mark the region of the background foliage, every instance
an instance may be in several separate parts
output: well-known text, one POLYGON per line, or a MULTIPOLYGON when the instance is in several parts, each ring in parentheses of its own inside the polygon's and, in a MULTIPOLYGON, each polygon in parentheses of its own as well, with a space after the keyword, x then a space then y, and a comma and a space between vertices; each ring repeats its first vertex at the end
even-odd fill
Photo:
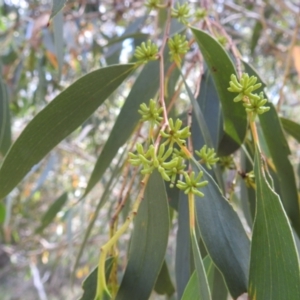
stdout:
MULTIPOLYGON (((162 68, 158 60, 134 69, 134 48, 149 39, 161 46, 168 18, 167 9, 148 11, 144 1, 40 1, 2 0, 0 22, 0 165, 0 225, 0 293, 3 299, 78 299, 84 294, 80 284, 98 264, 99 249, 109 238, 110 225, 117 203, 128 198, 118 217, 119 227, 123 224, 138 193, 140 180, 137 171, 126 163, 128 152, 149 133, 139 126, 138 105, 155 97, 161 88, 160 73, 162 68)), ((299 131, 300 30, 300 8, 292 1, 172 1, 174 7, 179 3, 189 3, 191 17, 187 19, 196 28, 185 32, 186 26, 174 19, 170 24, 170 35, 176 32, 184 33, 192 47, 182 59, 181 74, 169 58, 167 46, 164 56, 164 71, 167 78, 165 100, 171 117, 180 117, 186 125, 191 123, 192 141, 195 151, 205 144, 216 149, 222 161, 213 171, 205 170, 204 177, 210 184, 202 190, 206 197, 197 199, 195 208, 199 226, 196 231, 197 239, 201 236, 200 249, 208 285, 214 299, 226 299, 228 291, 235 299, 245 291, 254 299, 257 290, 274 293, 282 300, 286 295, 282 286, 294 286, 287 299, 298 299, 299 267, 290 272, 293 281, 282 272, 300 264, 292 243, 300 250, 299 186, 299 131), (246 174, 253 170, 252 161, 260 166, 251 137, 247 132, 247 116, 243 107, 231 101, 236 95, 227 91, 231 74, 238 74, 242 70, 261 79, 271 110, 258 118, 257 126, 259 140, 270 174, 264 174, 258 166, 254 171, 256 191, 246 174), (267 216, 257 213, 254 228, 255 196, 259 202, 260 196, 266 200, 260 208, 267 216), (279 290, 265 290, 271 281, 279 290), (250 254, 250 240, 253 235, 252 246, 259 250, 250 254), (266 277, 266 266, 275 267, 266 277), (278 255, 289 257, 288 261, 277 259, 278 255), (284 274, 285 280, 276 277, 279 273, 284 274), (193 116, 188 115, 193 106, 193 116), (271 251, 261 252, 271 246, 271 251)), ((142 202, 129 247, 132 226, 122 236, 116 250, 119 254, 118 264, 112 259, 106 261, 106 272, 110 280, 109 290, 114 294, 120 286, 117 299, 146 299, 151 294, 152 299, 188 299, 194 294, 201 265, 190 263, 193 244, 189 245, 188 201, 184 194, 166 185, 166 194, 160 177, 154 173, 145 196, 158 202, 142 202), (134 279, 136 267, 142 284, 134 279), (162 251, 157 256, 153 255, 158 247, 162 251), (153 270, 146 277, 142 270, 153 270), (142 248, 148 254, 138 256, 142 248), (153 261, 144 260, 152 254, 153 261)), ((83 287, 95 294, 96 270, 83 287)), ((256 299, 268 299, 268 293, 256 299)), ((92 299, 94 295, 86 295, 84 299, 92 299)))

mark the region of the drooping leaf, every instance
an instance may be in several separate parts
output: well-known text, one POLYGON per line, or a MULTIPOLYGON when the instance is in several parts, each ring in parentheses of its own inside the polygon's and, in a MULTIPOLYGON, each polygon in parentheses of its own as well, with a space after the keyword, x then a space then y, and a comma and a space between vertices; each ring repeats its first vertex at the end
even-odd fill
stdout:
POLYGON ((88 118, 107 98, 123 81, 133 69, 133 65, 129 64, 125 65, 118 65, 100 69, 92 72, 82 77, 60 94, 47 106, 39 113, 35 117, 27 126, 10 149, 0 169, 0 199, 7 195, 22 179, 30 170, 37 163, 61 141, 66 137, 88 118))
POLYGON ((41 219, 41 223, 40 227, 35 231, 38 233, 40 233, 53 221, 57 214, 62 208, 65 204, 68 198, 68 194, 66 193, 64 193, 54 201, 54 202, 49 208, 46 212, 41 219))
POLYGON ((64 7, 66 2, 68 1, 66 0, 52 0, 53 4, 52 2, 52 7, 50 19, 54 17, 60 10, 64 7))
POLYGON ((222 110, 224 121, 224 136, 223 136, 218 149, 220 155, 229 155, 239 148, 243 142, 246 134, 247 126, 247 118, 245 110, 242 105, 234 105, 232 93, 227 90, 229 83, 231 74, 237 74, 233 64, 233 63, 223 47, 215 39, 205 32, 192 27, 193 33, 213 78, 218 95, 222 105, 222 110))
POLYGON ((250 45, 250 49, 252 56, 253 54, 255 49, 262 32, 263 26, 261 22, 262 21, 257 21, 254 26, 251 39, 250 45))
POLYGON ((245 231, 237 214, 227 200, 223 196, 219 188, 213 178, 208 174, 204 168, 197 163, 193 163, 193 168, 195 172, 204 171, 203 180, 208 180, 208 185, 200 189, 205 195, 203 198, 195 197, 195 203, 197 215, 197 220, 201 234, 202 239, 211 258, 214 263, 223 275, 231 295, 235 298, 247 291, 247 287, 249 267, 250 243, 245 231))
POLYGON ((157 75, 159 72, 159 66, 158 62, 153 62, 146 65, 136 80, 125 102, 117 119, 106 143, 95 165, 94 169, 88 182, 88 184, 83 197, 87 195, 100 179, 116 154, 118 150, 128 139, 139 122, 140 116, 138 112, 139 106, 142 103, 148 103, 150 99, 154 96, 158 89, 159 79, 157 75))
POLYGON ((191 241, 194 261, 197 280, 198 291, 199 299, 204 300, 210 300, 211 298, 210 288, 209 287, 207 277, 202 259, 199 249, 195 234, 191 234, 191 241))
POLYGON ((282 196, 282 200, 285 210, 291 221, 294 228, 300 237, 300 212, 296 182, 294 171, 291 163, 288 157, 291 153, 287 142, 278 116, 273 104, 269 103, 270 109, 267 113, 259 116, 260 124, 274 165, 276 169, 276 173, 279 180, 280 189, 280 193, 282 196))
POLYGON ((210 257, 209 255, 206 255, 204 259, 203 258, 203 263, 205 270, 208 281, 209 286, 211 291, 212 291, 213 287, 213 283, 214 275, 215 268, 213 262, 210 257))
POLYGON ((4 156, 8 150, 10 146, 11 142, 11 136, 10 117, 7 88, 5 84, 2 80, 2 78, 0 75, 0 153, 4 156))
POLYGON ((249 294, 251 299, 261 300, 270 299, 274 300, 289 299, 300 299, 300 284, 299 259, 297 255, 295 243, 290 225, 278 195, 273 190, 270 185, 268 175, 258 149, 255 159, 255 171, 257 198, 255 223, 254 224, 251 249, 249 288, 249 294))
POLYGON ((63 26, 64 22, 62 10, 54 16, 53 21, 54 41, 56 53, 56 55, 58 63, 58 78, 60 79, 63 66, 64 56, 64 47, 63 30, 63 26))
POLYGON ((292 120, 281 117, 280 120, 283 127, 285 131, 298 141, 300 144, 300 125, 292 120))
POLYGON ((199 300, 201 299, 199 293, 198 284, 198 280, 197 276, 196 271, 194 271, 189 280, 184 291, 182 298, 180 298, 178 299, 185 300, 199 300))
POLYGON ((178 299, 180 299, 183 294, 187 284, 188 284, 192 270, 190 265, 192 253, 190 242, 189 227, 189 221, 188 200, 187 195, 180 191, 178 207, 178 227, 176 241, 176 256, 175 261, 176 283, 178 299))
POLYGON ((212 294, 212 299, 215 300, 227 300, 228 298, 228 291, 223 277, 219 270, 216 268, 214 268, 214 276, 212 294))
POLYGON ((6 213, 6 209, 4 203, 0 202, 0 224, 2 224, 4 222, 6 213))
MULTIPOLYGON (((211 75, 207 70, 201 78, 200 92, 198 96, 197 101, 203 114, 211 137, 212 143, 211 147, 215 148, 216 150, 219 144, 222 123, 221 114, 220 103, 219 98, 211 75)), ((197 128, 197 124, 196 115, 194 110, 192 118, 192 133, 193 143, 194 149, 199 149, 206 143, 202 135, 197 128), (194 135, 193 130, 195 133, 194 135)))
MULTIPOLYGON (((84 281, 82 285, 83 293, 82 297, 78 300, 92 300, 95 298, 97 286, 97 281, 98 267, 96 267, 87 277, 84 281)), ((105 265, 105 275, 107 279, 108 279, 111 272, 114 260, 114 259, 115 258, 111 257, 106 260, 105 265)), ((107 299, 102 299, 105 300, 109 300, 107 299)))
POLYGON ((156 171, 151 175, 146 188, 145 194, 134 223, 134 229, 131 241, 127 266, 117 295, 116 300, 123 300, 131 299, 148 300, 153 289, 164 260, 168 240, 169 230, 169 219, 168 204, 163 180, 158 172, 156 171))
POLYGON ((166 294, 166 295, 170 296, 175 293, 175 289, 171 280, 167 263, 164 261, 156 282, 154 288, 157 293, 162 295, 166 294))

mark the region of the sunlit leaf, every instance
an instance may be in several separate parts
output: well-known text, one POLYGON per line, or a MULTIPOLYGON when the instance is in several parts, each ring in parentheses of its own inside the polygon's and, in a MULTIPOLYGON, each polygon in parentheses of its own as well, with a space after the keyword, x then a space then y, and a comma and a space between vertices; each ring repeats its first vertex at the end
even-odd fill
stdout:
POLYGON ((128 64, 126 65, 117 65, 97 70, 90 73, 82 77, 60 94, 47 106, 39 113, 33 119, 27 126, 10 149, 0 169, 0 199, 7 195, 22 179, 30 170, 37 163, 60 142, 79 126, 90 116, 125 79, 133 69, 133 65, 128 64))

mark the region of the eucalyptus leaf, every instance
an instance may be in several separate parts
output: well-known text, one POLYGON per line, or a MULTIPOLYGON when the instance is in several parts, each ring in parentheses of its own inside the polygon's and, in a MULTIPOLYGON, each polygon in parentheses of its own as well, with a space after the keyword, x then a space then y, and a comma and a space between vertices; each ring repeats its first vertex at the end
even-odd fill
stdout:
POLYGON ((129 64, 125 65, 116 65, 94 71, 82 77, 61 93, 48 105, 32 119, 10 149, 0 169, 0 199, 6 196, 23 178, 30 170, 37 163, 60 142, 71 133, 87 119, 107 98, 124 80, 132 71, 134 65, 129 64))

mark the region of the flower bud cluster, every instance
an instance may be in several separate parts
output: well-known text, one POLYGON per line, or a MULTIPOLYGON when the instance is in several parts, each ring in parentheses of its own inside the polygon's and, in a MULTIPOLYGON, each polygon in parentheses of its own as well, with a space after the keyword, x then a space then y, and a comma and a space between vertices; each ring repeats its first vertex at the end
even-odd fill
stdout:
POLYGON ((144 121, 149 121, 152 127, 156 124, 156 125, 160 125, 160 124, 163 119, 161 116, 163 109, 162 107, 158 107, 155 100, 151 99, 150 98, 149 105, 148 107, 145 103, 143 103, 140 105, 140 109, 138 111, 140 115, 141 113, 141 121, 146 122, 144 121))
POLYGON ((157 45, 148 40, 146 44, 144 41, 141 45, 142 46, 137 46, 135 51, 134 56, 137 58, 138 64, 144 64, 149 62, 150 61, 157 60, 158 58, 158 49, 157 45))
POLYGON ((176 66, 180 67, 181 60, 181 56, 185 54, 189 50, 189 46, 187 41, 184 35, 176 34, 172 39, 171 37, 168 41, 168 44, 170 51, 169 53, 171 58, 171 61, 173 61, 178 65, 176 66))
POLYGON ((241 78, 239 82, 234 74, 231 75, 231 81, 229 82, 230 86, 227 91, 238 93, 238 95, 232 100, 235 102, 244 101, 244 106, 251 117, 251 121, 255 121, 254 120, 257 114, 262 114, 268 111, 271 107, 263 106, 267 103, 267 99, 264 99, 264 95, 262 91, 259 95, 252 93, 261 87, 261 83, 257 83, 257 77, 253 76, 249 77, 249 74, 244 73, 241 78))
POLYGON ((171 12, 171 16, 174 18, 175 18, 180 22, 186 25, 187 23, 188 25, 188 19, 190 16, 189 11, 190 13, 190 9, 188 3, 180 4, 178 1, 176 7, 172 8, 171 12))
POLYGON ((200 163, 205 163, 208 169, 211 169, 211 166, 215 164, 218 160, 219 162, 219 158, 216 157, 215 158, 216 154, 213 148, 208 148, 205 144, 198 152, 196 149, 195 153, 201 158, 200 163))
MULTIPOLYGON (((151 144, 146 151, 141 143, 137 143, 135 152, 129 154, 129 161, 132 165, 142 167, 141 174, 151 174, 156 168, 164 180, 170 182, 171 187, 175 186, 187 193, 192 193, 201 197, 204 195, 198 189, 206 185, 207 181, 200 181, 203 174, 201 171, 196 177, 194 171, 189 174, 185 171, 186 167, 185 161, 188 157, 181 147, 185 145, 185 141, 191 134, 188 126, 182 128, 182 122, 179 118, 175 122, 170 117, 169 122, 169 126, 163 131, 158 132, 163 139, 163 142, 158 146, 157 150, 153 144, 151 144), (184 179, 184 181, 178 180, 176 184, 177 177, 181 175, 184 179), (178 145, 180 150, 173 147, 178 145)), ((147 121, 154 125, 159 125, 162 120, 161 114, 163 109, 158 107, 156 103, 153 99, 151 99, 148 106, 143 103, 140 107, 139 113, 142 115, 142 121, 147 121)), ((210 159, 216 159, 209 151, 212 149, 208 149, 210 159)))

